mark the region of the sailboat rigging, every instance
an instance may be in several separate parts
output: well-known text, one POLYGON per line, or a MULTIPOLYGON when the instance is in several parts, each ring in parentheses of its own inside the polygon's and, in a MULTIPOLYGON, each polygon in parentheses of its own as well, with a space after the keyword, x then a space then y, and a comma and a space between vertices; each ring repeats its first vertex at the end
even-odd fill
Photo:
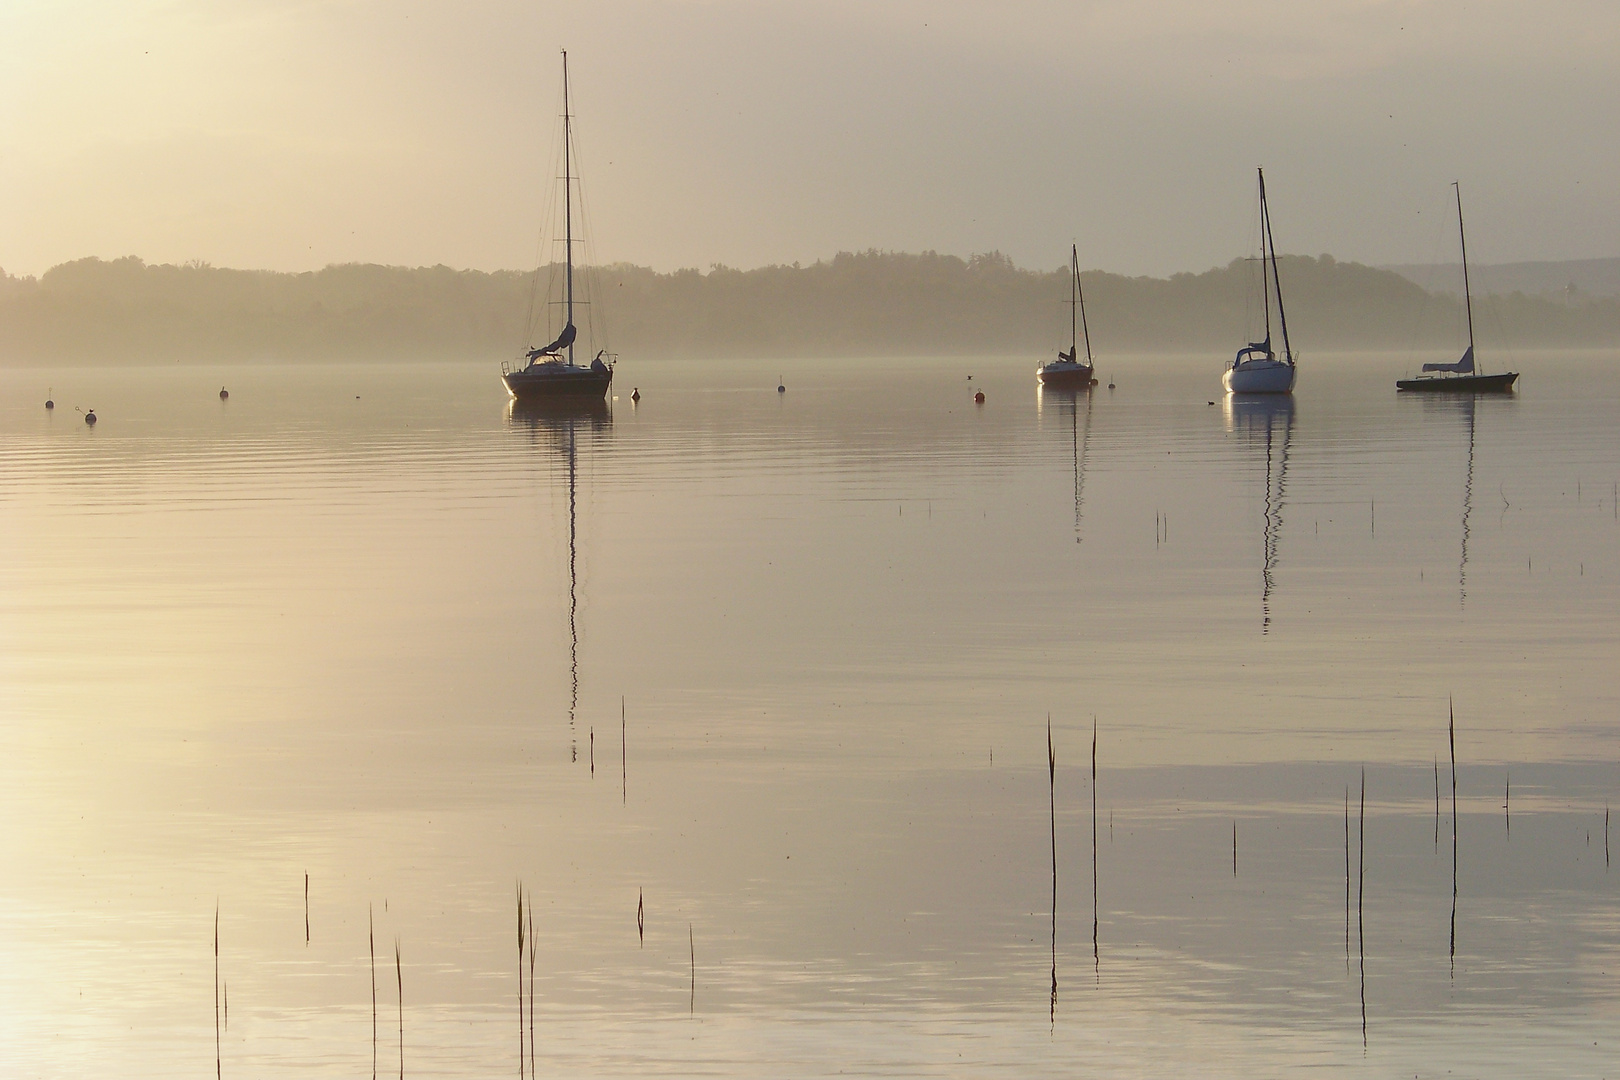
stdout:
POLYGON ((564 286, 564 326, 554 340, 543 346, 525 348, 518 367, 512 361, 502 362, 502 380, 510 395, 520 401, 604 398, 612 380, 613 368, 605 349, 599 350, 588 365, 576 364, 575 353, 578 332, 574 317, 575 307, 573 209, 573 140, 566 50, 562 55, 563 85, 563 166, 565 267, 564 286))
POLYGON ((1037 378, 1042 385, 1057 388, 1087 388, 1095 382, 1094 366, 1085 314, 1078 264, 1077 244, 1071 247, 1071 346, 1067 352, 1060 351, 1056 360, 1047 362, 1037 368, 1037 378), (1086 357, 1084 363, 1078 360, 1079 347, 1083 334, 1086 357))
POLYGON ((1275 246, 1262 168, 1258 170, 1262 260, 1262 281, 1265 336, 1262 342, 1251 342, 1239 350, 1223 375, 1223 386, 1227 392, 1242 394, 1286 394, 1292 391, 1297 373, 1296 358, 1292 352, 1287 327, 1275 246), (1270 313, 1273 289, 1275 296, 1283 347, 1280 359, 1273 350, 1270 313))
POLYGON ((1515 371, 1491 375, 1478 374, 1475 364, 1475 346, 1466 252, 1466 242, 1459 182, 1453 182, 1457 205, 1466 315, 1469 343, 1462 357, 1455 363, 1424 363, 1421 372, 1430 373, 1411 379, 1397 380, 1397 391, 1456 392, 1506 392, 1511 390, 1518 376, 1515 371))

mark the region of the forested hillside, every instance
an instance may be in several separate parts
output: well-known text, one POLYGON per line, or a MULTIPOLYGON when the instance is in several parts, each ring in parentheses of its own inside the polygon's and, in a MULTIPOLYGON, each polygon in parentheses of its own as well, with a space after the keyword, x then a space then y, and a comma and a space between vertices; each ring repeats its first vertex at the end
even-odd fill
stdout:
MULTIPOLYGON (((556 309, 539 297, 540 326, 528 330, 535 274, 341 264, 306 273, 229 270, 201 264, 153 265, 126 258, 63 263, 36 279, 0 274, 0 362, 59 360, 135 361, 277 359, 497 359, 515 356, 527 340, 540 344, 556 309)), ((581 272, 590 296, 591 329, 607 331, 605 345, 628 357, 726 356, 1039 354, 1067 340, 1067 271, 1026 271, 996 253, 963 259, 945 254, 845 253, 812 265, 661 273, 624 264, 581 272)), ((1280 263, 1295 350, 1448 348, 1462 341, 1460 299, 1427 292, 1396 273, 1332 259, 1286 256, 1280 263)), ((1199 349, 1228 352, 1259 331, 1258 263, 1238 259, 1224 267, 1160 279, 1088 271, 1083 276, 1094 349, 1099 353, 1199 349)), ((1505 345, 1604 346, 1620 344, 1620 300, 1605 297, 1571 304, 1516 294, 1475 299, 1479 339, 1505 345)))

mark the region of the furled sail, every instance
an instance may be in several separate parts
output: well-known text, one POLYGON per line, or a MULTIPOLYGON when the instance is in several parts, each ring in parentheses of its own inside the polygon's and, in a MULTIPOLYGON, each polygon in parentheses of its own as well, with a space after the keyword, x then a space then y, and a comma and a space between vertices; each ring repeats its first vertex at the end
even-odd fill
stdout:
POLYGON ((1450 364, 1428 363, 1422 365, 1422 372, 1433 372, 1472 373, 1475 369, 1473 348, 1471 344, 1458 362, 1450 364))
POLYGON ((555 355, 572 344, 578 334, 575 325, 570 321, 555 341, 543 348, 529 350, 527 355, 531 360, 548 355, 555 355))

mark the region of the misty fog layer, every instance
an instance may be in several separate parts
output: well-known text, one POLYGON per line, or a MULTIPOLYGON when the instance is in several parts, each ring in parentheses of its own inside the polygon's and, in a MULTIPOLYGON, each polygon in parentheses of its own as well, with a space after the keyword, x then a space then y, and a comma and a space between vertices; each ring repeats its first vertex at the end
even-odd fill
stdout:
MULTIPOLYGON (((299 274, 151 264, 132 257, 110 261, 87 259, 57 266, 37 279, 0 274, 0 363, 61 360, 132 361, 335 358, 492 360, 514 356, 546 325, 544 289, 554 267, 537 274, 350 264, 299 274)), ((868 251, 807 265, 665 273, 626 264, 584 270, 594 348, 606 347, 627 357, 1037 354, 1068 343, 1068 270, 1030 271, 995 253, 971 257, 868 251)), ((1428 291, 1399 274, 1325 256, 1281 258, 1290 334, 1295 350, 1460 348, 1467 341, 1460 298, 1428 291)), ((1096 353, 1206 349, 1226 353, 1263 333, 1256 263, 1240 258, 1223 267, 1161 279, 1088 271, 1082 275, 1092 343, 1096 353)), ((1620 298, 1565 300, 1518 294, 1476 297, 1476 328, 1483 356, 1493 347, 1607 345, 1620 339, 1620 298)))

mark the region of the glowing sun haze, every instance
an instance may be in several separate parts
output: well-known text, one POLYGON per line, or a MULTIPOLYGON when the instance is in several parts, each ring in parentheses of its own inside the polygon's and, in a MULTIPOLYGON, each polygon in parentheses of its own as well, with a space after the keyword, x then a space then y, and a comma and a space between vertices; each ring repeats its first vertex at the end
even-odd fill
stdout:
POLYGON ((528 268, 553 177, 560 48, 568 48, 596 260, 673 267, 811 261, 845 249, 1004 251, 1024 266, 1057 267, 1073 237, 1084 264, 1134 274, 1204 269, 1248 250, 1254 165, 1266 165, 1280 247, 1376 263, 1450 259, 1449 182, 1460 179, 1469 201, 1471 255, 1483 262, 1620 255, 1620 6, 1609 0, 1402 2, 1395 0, 955 3, 735 0, 601 0, 588 4, 387 0, 6 0, 0 21, 0 267, 27 274, 88 254, 298 271, 343 261, 528 268))

